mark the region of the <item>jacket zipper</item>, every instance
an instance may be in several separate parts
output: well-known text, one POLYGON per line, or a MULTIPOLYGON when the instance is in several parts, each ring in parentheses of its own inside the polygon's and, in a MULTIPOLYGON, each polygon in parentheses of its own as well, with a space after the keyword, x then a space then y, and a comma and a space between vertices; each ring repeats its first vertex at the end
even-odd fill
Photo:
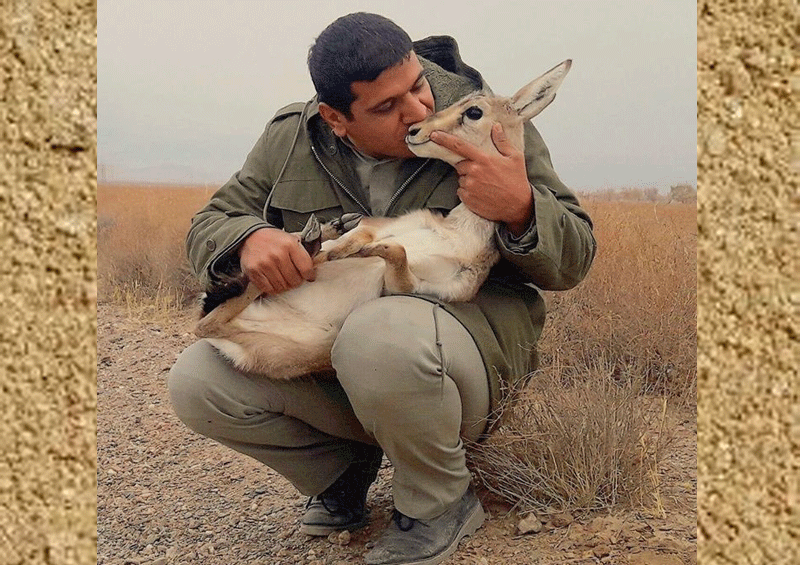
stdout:
POLYGON ((321 160, 313 143, 312 142, 311 148, 315 158, 325 171, 337 184, 363 211, 367 217, 372 215, 363 204, 350 190, 350 189, 333 174, 331 172, 321 160))
POLYGON ((426 159, 415 172, 410 175, 408 179, 403 183, 401 185, 391 198, 386 208, 386 213, 388 213, 392 206, 402 193, 408 185, 421 171, 428 163, 431 159, 426 159))

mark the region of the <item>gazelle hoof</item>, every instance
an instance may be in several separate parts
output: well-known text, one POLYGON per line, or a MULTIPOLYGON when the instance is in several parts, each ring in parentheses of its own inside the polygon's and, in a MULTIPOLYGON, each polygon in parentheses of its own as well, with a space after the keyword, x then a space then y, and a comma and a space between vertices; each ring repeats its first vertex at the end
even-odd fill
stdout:
POLYGON ((311 214, 304 228, 300 233, 300 239, 301 243, 311 257, 315 256, 320 250, 322 243, 322 228, 319 221, 315 215, 311 214))

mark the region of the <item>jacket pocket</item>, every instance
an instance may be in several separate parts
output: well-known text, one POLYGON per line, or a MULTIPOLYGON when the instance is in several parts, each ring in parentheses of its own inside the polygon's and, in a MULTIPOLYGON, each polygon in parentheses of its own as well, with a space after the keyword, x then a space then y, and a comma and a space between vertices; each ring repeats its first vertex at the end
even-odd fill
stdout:
POLYGON ((278 183, 273 189, 269 205, 271 210, 280 212, 283 220, 283 227, 286 231, 295 232, 302 230, 309 216, 314 213, 321 222, 326 222, 341 216, 343 209, 336 194, 328 182, 314 179, 308 180, 285 180, 278 183))

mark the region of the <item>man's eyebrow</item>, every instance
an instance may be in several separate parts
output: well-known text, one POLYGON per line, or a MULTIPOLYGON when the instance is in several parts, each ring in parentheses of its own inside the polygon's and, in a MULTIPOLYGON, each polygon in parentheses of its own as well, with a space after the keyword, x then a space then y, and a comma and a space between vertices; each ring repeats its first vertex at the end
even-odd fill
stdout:
MULTIPOLYGON (((367 110, 372 111, 378 108, 384 104, 388 101, 395 99, 398 96, 392 96, 380 101, 372 106, 367 110)), ((417 85, 425 76, 425 72, 426 71, 422 70, 413 84, 412 87, 413 89, 413 85, 417 85)))

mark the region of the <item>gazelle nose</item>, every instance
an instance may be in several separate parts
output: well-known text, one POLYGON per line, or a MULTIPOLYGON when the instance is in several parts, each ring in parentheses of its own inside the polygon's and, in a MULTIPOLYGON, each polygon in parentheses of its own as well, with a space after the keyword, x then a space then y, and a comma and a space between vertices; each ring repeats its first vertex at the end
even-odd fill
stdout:
POLYGON ((408 131, 408 136, 412 136, 411 137, 415 136, 420 132, 420 128, 418 127, 413 127, 415 128, 410 128, 408 131))

